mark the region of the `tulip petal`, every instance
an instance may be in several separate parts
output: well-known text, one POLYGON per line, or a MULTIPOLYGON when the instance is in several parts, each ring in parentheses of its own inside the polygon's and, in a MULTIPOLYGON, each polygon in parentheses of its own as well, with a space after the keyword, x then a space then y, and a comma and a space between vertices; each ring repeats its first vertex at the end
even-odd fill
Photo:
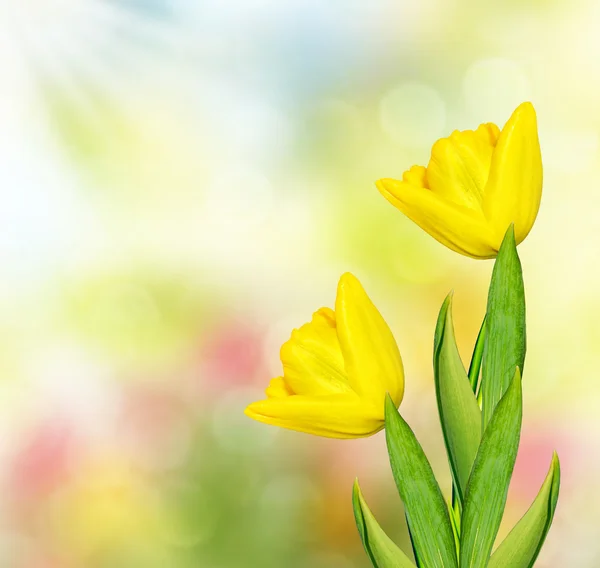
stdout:
POLYGON ((328 437, 346 439, 369 436, 382 429, 384 422, 384 405, 379 409, 370 403, 360 399, 353 393, 314 397, 297 395, 282 398, 274 398, 252 403, 245 409, 245 414, 251 418, 264 423, 311 434, 328 437))
POLYGON ((492 131, 487 129, 475 131, 470 130, 462 131, 454 131, 449 137, 440 139, 433 145, 429 164, 427 168, 427 179, 431 190, 444 199, 470 209, 480 209, 484 189, 488 179, 494 147, 490 142, 492 131))
POLYGON ((285 381, 290 389, 297 394, 314 396, 348 392, 352 392, 344 368, 344 361, 337 335, 334 311, 328 308, 322 308, 313 314, 312 321, 293 331, 290 339, 282 346, 280 355, 283 364, 285 381))
POLYGON ((407 171, 403 173, 402 181, 417 187, 429 189, 429 184, 427 178, 427 169, 423 166, 414 165, 407 171))
POLYGON ((287 384, 283 377, 278 377, 271 380, 269 385, 264 393, 270 398, 284 398, 293 395, 294 393, 287 384))
POLYGON ((473 210, 451 203, 437 195, 432 191, 416 187, 403 182, 391 179, 382 179, 375 183, 377 188, 385 198, 424 230, 441 243, 451 249, 464 255, 482 259, 495 257, 500 243, 495 248, 492 235, 481 212, 473 210))
POLYGON ((492 123, 482 123, 474 132, 483 140, 488 144, 494 147, 496 146, 500 135, 500 130, 496 124, 492 123))
POLYGON ((404 390, 404 379, 403 366, 398 347, 390 329, 381 315, 369 298, 357 278, 348 272, 339 279, 335 310, 338 336, 344 358, 346 371, 350 385, 358 395, 372 401, 384 411, 385 395, 388 391, 397 406, 401 402, 404 390))
POLYGON ((495 230, 494 237, 499 246, 509 225, 514 222, 517 244, 523 241, 531 229, 538 212, 541 198, 543 173, 535 110, 531 103, 523 103, 513 113, 501 132, 492 160, 490 174, 484 193, 483 210, 495 230))

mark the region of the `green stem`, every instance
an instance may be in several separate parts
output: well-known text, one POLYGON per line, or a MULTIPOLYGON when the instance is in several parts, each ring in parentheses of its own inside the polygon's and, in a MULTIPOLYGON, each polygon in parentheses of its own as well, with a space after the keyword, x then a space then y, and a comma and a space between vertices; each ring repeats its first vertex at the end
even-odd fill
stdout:
POLYGON ((478 386, 483 356, 486 332, 486 317, 484 317, 478 335, 475 345, 468 374, 473 393, 477 393, 478 386))
POLYGON ((460 557, 460 546, 461 520, 460 505, 457 498, 455 500, 455 490, 453 485, 452 498, 452 502, 449 513, 450 513, 451 524, 452 526, 456 549, 457 554, 457 558, 460 557))

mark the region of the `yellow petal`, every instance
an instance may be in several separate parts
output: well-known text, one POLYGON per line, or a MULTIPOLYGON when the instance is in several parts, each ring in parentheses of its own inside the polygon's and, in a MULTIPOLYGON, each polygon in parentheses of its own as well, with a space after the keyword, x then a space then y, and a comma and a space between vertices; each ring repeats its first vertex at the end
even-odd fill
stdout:
POLYGON ((403 181, 417 187, 425 188, 429 188, 427 177, 427 169, 423 166, 416 165, 411 167, 408 171, 404 172, 403 177, 403 181))
POLYGON ((510 223, 514 223, 517 244, 523 241, 533 226, 540 204, 542 189, 542 165, 535 110, 531 103, 523 103, 514 112, 502 130, 492 159, 490 175, 484 193, 484 212, 493 227, 495 238, 499 245, 510 223))
POLYGON ((258 421, 272 425, 316 435, 334 438, 353 438, 369 436, 382 429, 384 424, 384 407, 382 403, 380 410, 362 400, 353 393, 314 397, 297 395, 284 398, 275 398, 256 402, 249 405, 245 411, 246 415, 258 421))
POLYGON ((403 182, 391 179, 383 179, 376 182, 377 188, 384 197, 424 230, 441 243, 455 251, 474 258, 491 258, 496 257, 499 243, 497 245, 481 211, 473 210, 448 202, 430 190, 419 188, 403 182))
POLYGON ((284 398, 293 395, 294 393, 285 381, 283 377, 278 377, 271 380, 270 383, 265 392, 268 398, 284 398))
POLYGON ((402 398, 404 390, 404 377, 402 360, 395 340, 386 322, 369 298, 358 280, 348 272, 341 277, 338 286, 335 309, 338 336, 344 357, 346 373, 351 386, 359 396, 370 400, 383 410, 387 391, 398 406, 402 398))
POLYGON ((336 322, 334 312, 328 308, 322 308, 313 314, 312 321, 293 331, 290 339, 282 346, 280 354, 286 383, 293 392, 300 395, 322 395, 351 392, 344 366, 344 361, 336 330, 336 322))
POLYGON ((494 147, 492 143, 494 132, 490 125, 483 125, 477 130, 455 131, 447 138, 440 139, 433 145, 429 164, 427 168, 427 179, 431 190, 439 196, 447 200, 468 208, 480 209, 481 205, 483 192, 488 178, 494 147))
POLYGON ((484 123, 479 126, 476 130, 476 134, 484 140, 488 144, 494 147, 496 146, 500 135, 500 130, 496 124, 492 123, 484 123))

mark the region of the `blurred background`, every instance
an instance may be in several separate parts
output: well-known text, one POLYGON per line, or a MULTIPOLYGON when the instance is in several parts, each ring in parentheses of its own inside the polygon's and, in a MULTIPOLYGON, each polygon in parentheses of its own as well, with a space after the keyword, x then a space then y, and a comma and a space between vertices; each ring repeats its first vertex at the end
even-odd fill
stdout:
POLYGON ((367 568, 355 527, 350 500, 352 480, 358 475, 366 498, 385 529, 404 547, 409 547, 400 503, 389 470, 383 434, 361 441, 329 441, 254 423, 242 414, 246 404, 261 397, 269 379, 280 374, 279 347, 319 306, 333 306, 338 275, 349 269, 359 277, 393 329, 404 358, 407 380, 402 412, 420 438, 446 491, 450 482, 435 407, 431 364, 433 332, 438 309, 449 289, 455 289, 455 321, 461 352, 468 359, 483 313, 492 263, 460 257, 433 241, 377 194, 374 179, 400 176, 411 164, 427 164, 431 144, 439 137, 492 120, 502 126, 518 103, 530 99, 537 108, 545 170, 544 196, 536 227, 521 248, 528 302, 528 350, 522 442, 502 534, 520 517, 536 494, 556 448, 564 466, 562 492, 555 522, 537 565, 542 568, 599 566, 600 476, 600 348, 599 250, 600 6, 595 0, 485 2, 448 0, 287 0, 0 0, 0 565, 7 568, 367 568))

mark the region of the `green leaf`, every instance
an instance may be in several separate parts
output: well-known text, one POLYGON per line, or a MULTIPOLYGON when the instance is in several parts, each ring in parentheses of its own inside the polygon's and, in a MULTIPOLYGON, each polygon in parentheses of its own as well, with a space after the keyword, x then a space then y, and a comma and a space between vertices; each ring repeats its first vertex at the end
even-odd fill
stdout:
POLYGON ((462 507, 465 490, 481 438, 481 413, 459 354, 454 334, 452 315, 452 294, 449 294, 442 305, 437 322, 434 343, 434 372, 437 401, 442 430, 450 464, 453 481, 456 489, 460 507, 462 507))
POLYGON ((448 511, 444 498, 423 450, 411 429, 398 412, 388 394, 385 405, 385 415, 386 437, 392 472, 402 500, 404 504, 409 527, 415 549, 422 565, 428 568, 458 568, 454 539, 448 511))
POLYGON ((513 225, 511 225, 506 233, 494 266, 489 292, 486 319, 486 334, 482 373, 482 417, 484 430, 491 419, 495 408, 501 399, 509 385, 516 367, 523 371, 526 350, 525 305, 524 288, 521 265, 516 248, 513 225))
POLYGON ((460 568, 483 568, 487 566, 504 510, 510 481, 518 449, 522 417, 522 398, 520 373, 518 368, 510 385, 495 411, 493 417, 484 433, 468 484, 466 493, 462 520, 461 533, 460 568))
POLYGON ((485 315, 477 337, 472 356, 468 374, 473 393, 477 393, 478 382, 481 369, 486 333, 486 318, 485 315))
POLYGON ((418 553, 415 547, 414 540, 411 531, 408 519, 408 517, 405 511, 405 518, 407 526, 409 537, 411 544, 411 548, 413 552, 414 560, 417 566, 417 568, 423 568, 423 565, 419 558, 418 553))
POLYGON ((536 498, 530 508, 515 526, 491 557, 489 568, 529 568, 533 567, 551 525, 558 500, 560 481, 560 465, 557 454, 555 452, 546 478, 536 498))
POLYGON ((368 507, 363 497, 357 479, 354 484, 353 493, 353 505, 355 518, 359 533, 365 549, 372 563, 375 568, 415 568, 415 566, 399 547, 389 538, 381 528, 368 507))

